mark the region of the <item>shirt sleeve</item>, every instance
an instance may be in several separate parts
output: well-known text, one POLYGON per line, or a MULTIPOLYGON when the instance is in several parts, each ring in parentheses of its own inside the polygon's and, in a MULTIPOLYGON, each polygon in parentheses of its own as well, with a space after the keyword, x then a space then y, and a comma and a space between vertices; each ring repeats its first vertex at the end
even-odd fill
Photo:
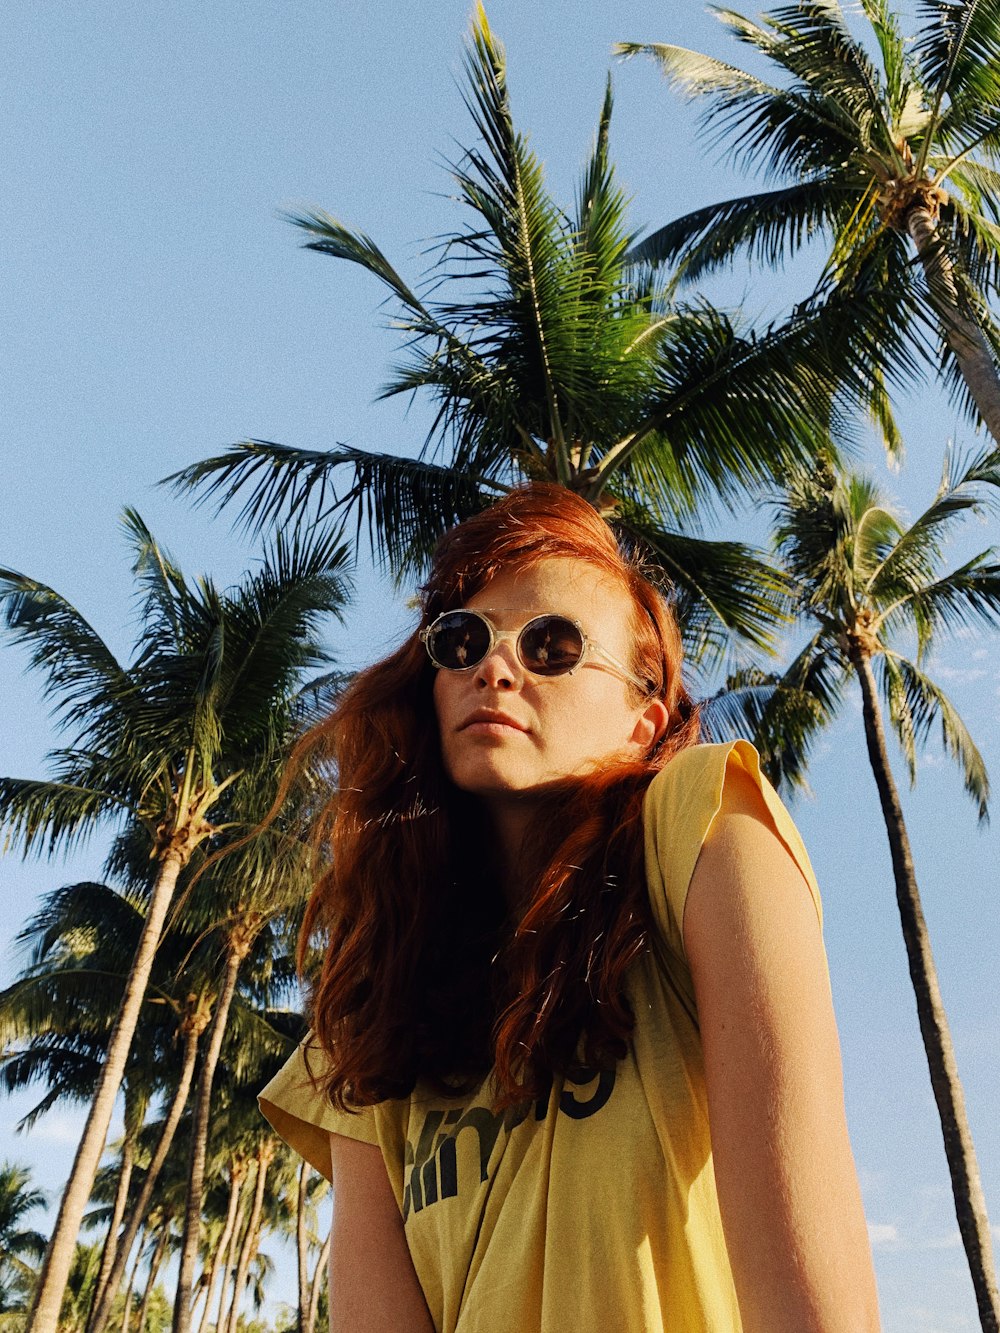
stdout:
POLYGON ((678 753, 652 781, 645 797, 644 814, 646 871, 652 911, 661 941, 686 970, 683 931, 684 910, 691 879, 703 844, 716 817, 723 806, 727 774, 738 766, 751 778, 761 796, 764 813, 800 870, 822 926, 822 910, 818 886, 804 844, 786 808, 761 770, 759 755, 750 742, 741 741, 693 746, 678 753))
POLYGON ((332 1105, 314 1081, 314 1077, 322 1072, 326 1058, 310 1034, 258 1096, 261 1111, 277 1134, 327 1179, 331 1179, 331 1166, 328 1135, 331 1131, 380 1147, 374 1108, 366 1107, 354 1113, 342 1111, 332 1105))

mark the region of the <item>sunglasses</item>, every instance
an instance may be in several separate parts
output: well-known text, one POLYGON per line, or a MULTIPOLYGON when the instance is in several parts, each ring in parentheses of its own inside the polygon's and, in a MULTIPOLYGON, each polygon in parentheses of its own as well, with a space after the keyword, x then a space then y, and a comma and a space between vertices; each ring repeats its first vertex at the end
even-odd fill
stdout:
POLYGON ((515 641, 517 658, 523 667, 534 675, 549 677, 573 673, 589 656, 598 656, 645 695, 650 694, 650 685, 633 674, 614 656, 586 635, 578 623, 567 616, 555 614, 540 615, 529 621, 517 632, 500 632, 484 614, 469 610, 455 610, 442 613, 418 635, 435 667, 455 672, 467 671, 478 665, 503 641, 515 641))

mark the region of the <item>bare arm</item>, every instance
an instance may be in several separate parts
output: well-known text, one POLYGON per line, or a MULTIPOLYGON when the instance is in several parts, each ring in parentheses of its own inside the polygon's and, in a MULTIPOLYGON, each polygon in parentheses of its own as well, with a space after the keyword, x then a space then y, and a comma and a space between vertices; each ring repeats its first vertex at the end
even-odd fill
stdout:
POLYGON ((746 1333, 871 1333, 879 1328, 876 1291, 862 1203, 846 1127, 839 1048, 817 914, 800 870, 774 831, 757 787, 741 769, 729 769, 724 806, 711 829, 693 875, 684 916, 684 939, 694 981, 704 1050, 713 1154, 722 1218, 746 1333))
POLYGON ((406 1243, 401 1217, 379 1148, 331 1132, 330 1141, 334 1210, 330 1255, 330 1333, 420 1333, 434 1333, 434 1327, 406 1243))

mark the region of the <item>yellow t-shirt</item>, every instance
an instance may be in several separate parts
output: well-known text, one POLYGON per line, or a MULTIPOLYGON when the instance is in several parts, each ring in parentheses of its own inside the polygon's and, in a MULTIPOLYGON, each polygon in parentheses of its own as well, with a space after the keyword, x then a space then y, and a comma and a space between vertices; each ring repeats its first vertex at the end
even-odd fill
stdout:
MULTIPOLYGON (((575 1078, 556 1078, 549 1096, 515 1112, 493 1113, 487 1084, 463 1100, 442 1100, 421 1089, 353 1115, 338 1112, 311 1086, 301 1047, 260 1095, 261 1108, 277 1132, 329 1178, 329 1130, 379 1146, 403 1217, 408 1245, 436 1330, 448 1333, 738 1333, 741 1323, 718 1209, 694 993, 681 937, 686 892, 704 839, 721 805, 727 766, 739 765, 754 778, 777 832, 802 870, 819 912, 819 896, 804 847, 787 812, 759 769, 757 753, 745 742, 692 747, 678 754, 650 784, 644 806, 647 881, 658 934, 655 947, 633 966, 627 982, 636 1022, 628 1053, 611 1072, 578 1071, 575 1078)), ((323 1057, 314 1049, 309 1062, 314 1071, 323 1057)))

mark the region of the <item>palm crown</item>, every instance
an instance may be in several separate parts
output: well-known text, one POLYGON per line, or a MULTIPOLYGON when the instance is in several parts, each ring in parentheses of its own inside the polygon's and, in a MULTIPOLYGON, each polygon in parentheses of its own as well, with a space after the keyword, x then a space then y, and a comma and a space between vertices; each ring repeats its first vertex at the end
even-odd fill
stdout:
POLYGON ((815 451, 816 426, 831 419, 831 393, 845 379, 865 380, 863 354, 848 372, 830 355, 831 337, 811 314, 750 334, 704 302, 678 303, 649 269, 628 265, 627 202, 609 161, 610 86, 572 212, 561 210, 546 191, 541 164, 512 120, 503 51, 479 9, 467 54, 467 102, 479 140, 451 170, 459 201, 471 215, 468 224, 439 243, 423 297, 407 283, 372 240, 320 211, 292 219, 308 235, 308 248, 364 267, 386 288, 408 350, 382 395, 420 393, 432 399, 436 415, 418 460, 341 446, 325 451, 297 450, 258 439, 190 467, 172 479, 228 501, 244 496, 242 516, 252 526, 306 510, 341 522, 351 513, 397 572, 419 570, 441 532, 525 478, 554 480, 583 494, 660 565, 678 589, 690 648, 697 654, 710 638, 734 629, 757 643, 767 642, 778 599, 774 574, 739 543, 708 543, 678 531, 708 499, 734 500, 815 451))
POLYGON ((792 785, 803 781, 811 742, 838 707, 851 677, 867 666, 874 672, 912 778, 915 773, 917 749, 937 722, 947 749, 962 768, 965 787, 985 817, 990 788, 983 758, 953 703, 927 672, 927 659, 941 629, 952 631, 977 620, 994 625, 1000 621, 1000 564, 992 547, 949 571, 942 571, 944 545, 957 521, 984 504, 984 495, 1000 484, 1000 460, 992 450, 960 467, 949 457, 938 493, 930 507, 906 528, 869 480, 855 475, 838 476, 830 466, 797 478, 779 507, 776 541, 783 563, 794 583, 796 607, 812 635, 778 680, 750 686, 751 713, 757 700, 757 736, 773 779, 792 785))
MULTIPOLYGON (((97 1167, 155 958, 180 876, 203 849, 221 850, 243 839, 236 868, 253 870, 247 837, 273 797, 288 745, 324 690, 323 677, 303 696, 304 676, 329 663, 321 635, 327 616, 340 614, 346 598, 346 551, 330 536, 300 540, 279 535, 258 569, 236 588, 221 592, 207 578, 190 583, 131 510, 125 516, 141 592, 140 636, 132 662, 124 666, 75 608, 53 590, 13 571, 0 571, 0 605, 11 636, 29 646, 31 665, 45 673, 58 718, 71 735, 71 744, 54 754, 55 780, 0 778, 0 821, 25 850, 66 846, 105 820, 121 829, 108 861, 109 872, 128 870, 133 881, 145 878, 136 868, 139 847, 147 856, 147 908, 74 1167, 61 1203, 35 1300, 33 1328, 54 1330, 73 1254, 72 1247, 97 1167)), ((270 897, 276 889, 273 876, 260 887, 270 897)), ((277 829, 268 842, 280 851, 277 829)))
POLYGON ((691 50, 664 43, 622 43, 620 54, 652 54, 675 89, 703 103, 702 122, 734 160, 777 178, 777 188, 704 207, 661 228, 634 249, 635 259, 676 264, 688 280, 730 260, 740 248, 772 265, 822 232, 833 242, 822 286, 867 291, 880 316, 910 327, 909 371, 932 351, 924 336, 929 325, 940 339, 949 380, 969 409, 980 414, 996 439, 1000 437, 1000 392, 995 367, 1000 335, 986 305, 1000 274, 1000 8, 994 0, 918 0, 917 9, 924 21, 915 41, 908 41, 886 0, 860 0, 878 55, 873 55, 851 30, 839 0, 796 0, 752 20, 728 8, 714 10, 732 34, 780 70, 781 85, 691 50), (910 262, 914 248, 921 263, 916 270, 910 262))

